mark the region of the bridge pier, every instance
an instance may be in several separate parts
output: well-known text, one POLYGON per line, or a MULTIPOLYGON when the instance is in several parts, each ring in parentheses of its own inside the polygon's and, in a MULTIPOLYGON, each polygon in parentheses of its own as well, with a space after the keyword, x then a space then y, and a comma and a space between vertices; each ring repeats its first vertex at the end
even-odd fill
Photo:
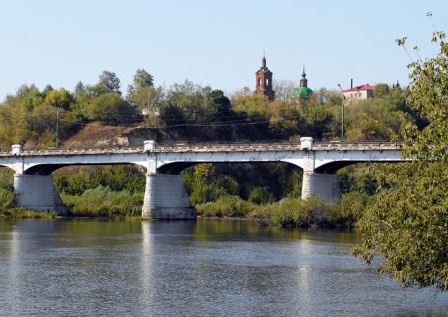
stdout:
POLYGON ((197 215, 196 211, 192 206, 185 188, 183 184, 181 175, 160 174, 148 173, 146 176, 146 186, 142 211, 142 217, 145 218, 179 220, 196 219, 197 215))
POLYGON ((68 209, 64 206, 60 197, 54 186, 52 175, 37 175, 15 174, 14 177, 14 186, 16 197, 16 205, 23 208, 42 211, 52 211, 64 216, 68 213, 68 209))
POLYGON ((319 196, 322 200, 330 202, 339 199, 341 196, 336 174, 322 174, 308 171, 304 171, 303 175, 302 190, 302 199, 306 199, 312 196, 319 196))

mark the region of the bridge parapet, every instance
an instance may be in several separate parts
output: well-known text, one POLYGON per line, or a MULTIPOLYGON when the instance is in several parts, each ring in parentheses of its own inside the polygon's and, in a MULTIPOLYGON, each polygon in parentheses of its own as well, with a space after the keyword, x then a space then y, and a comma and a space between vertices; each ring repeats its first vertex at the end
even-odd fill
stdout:
POLYGON ((161 143, 156 145, 153 151, 157 153, 174 152, 241 152, 264 151, 279 151, 286 150, 295 151, 300 150, 300 143, 181 143, 165 144, 161 143))
POLYGON ((403 147, 401 143, 385 142, 343 142, 345 143, 337 142, 317 142, 313 144, 312 150, 320 151, 321 150, 327 151, 330 150, 357 150, 361 151, 368 150, 399 150, 403 147))
POLYGON ((51 148, 49 149, 41 149, 37 148, 33 149, 24 149, 20 148, 13 148, 12 151, 4 151, 0 150, 0 157, 17 156, 47 156, 70 155, 76 155, 83 154, 81 155, 96 154, 109 154, 132 153, 141 153, 144 149, 141 147, 109 147, 87 148, 80 148, 58 149, 51 148))
POLYGON ((401 143, 383 142, 313 142, 312 139, 299 142, 265 142, 243 143, 191 143, 187 142, 183 143, 165 143, 156 144, 153 149, 153 152, 165 153, 166 152, 232 152, 261 151, 280 151, 284 150, 289 151, 296 151, 311 150, 315 151, 342 150, 357 150, 361 151, 368 150, 396 150, 401 149, 401 143))
POLYGON ((165 153, 206 152, 254 152, 299 151, 345 151, 350 150, 354 151, 377 150, 397 150, 401 149, 401 143, 381 142, 314 142, 312 138, 302 138, 300 142, 255 142, 251 143, 233 142, 207 143, 180 142, 172 143, 155 143, 155 141, 145 141, 144 147, 115 147, 73 148, 24 149, 19 145, 14 145, 12 151, 0 150, 0 157, 15 156, 45 156, 103 154, 138 153, 144 152, 165 153))

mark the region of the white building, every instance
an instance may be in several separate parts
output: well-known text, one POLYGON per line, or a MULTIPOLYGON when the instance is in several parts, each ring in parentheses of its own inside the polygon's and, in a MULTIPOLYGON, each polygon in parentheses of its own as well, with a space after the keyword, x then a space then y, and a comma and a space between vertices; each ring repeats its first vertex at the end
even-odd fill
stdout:
POLYGON ((344 98, 347 102, 351 102, 351 101, 368 99, 373 97, 373 91, 375 90, 375 86, 374 86, 367 84, 366 84, 354 87, 342 91, 344 98))

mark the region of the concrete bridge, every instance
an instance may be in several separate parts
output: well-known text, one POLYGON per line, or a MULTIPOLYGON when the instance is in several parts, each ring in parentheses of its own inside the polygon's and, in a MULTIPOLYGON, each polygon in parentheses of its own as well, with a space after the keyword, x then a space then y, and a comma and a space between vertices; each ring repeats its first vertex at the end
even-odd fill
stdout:
POLYGON ((316 194, 326 201, 336 200, 340 197, 336 174, 337 170, 348 165, 363 162, 396 162, 401 161, 399 145, 391 143, 314 143, 312 138, 306 137, 295 143, 253 143, 249 144, 233 143, 201 144, 184 143, 170 144, 157 144, 153 141, 146 141, 143 148, 121 148, 70 150, 35 150, 23 151, 21 145, 13 145, 12 152, 0 152, 0 165, 14 170, 14 186, 17 205, 26 208, 45 211, 54 211, 63 214, 67 212, 53 184, 52 173, 63 166, 78 165, 134 164, 146 168, 146 187, 141 216, 159 219, 194 219, 196 215, 185 189, 180 172, 190 166, 201 163, 274 162, 284 162, 299 166, 303 171, 302 198, 305 199, 316 194))

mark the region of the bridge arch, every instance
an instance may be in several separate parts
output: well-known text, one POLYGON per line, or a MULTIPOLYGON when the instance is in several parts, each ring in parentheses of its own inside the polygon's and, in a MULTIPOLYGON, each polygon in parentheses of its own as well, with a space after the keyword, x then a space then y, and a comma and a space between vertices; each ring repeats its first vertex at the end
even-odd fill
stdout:
POLYGON ((370 163, 402 163, 405 161, 403 160, 398 160, 395 159, 391 160, 383 160, 379 161, 369 160, 359 160, 353 161, 355 160, 335 161, 326 163, 318 165, 314 170, 316 173, 323 174, 336 174, 337 171, 345 167, 357 164, 370 163))
POLYGON ((37 164, 30 167, 24 170, 23 173, 25 175, 40 175, 44 176, 50 175, 57 170, 65 167, 74 166, 96 166, 119 165, 136 165, 145 169, 146 171, 147 167, 143 164, 132 162, 121 162, 119 163, 78 163, 56 164, 37 164))
POLYGON ((277 163, 288 164, 300 168, 303 172, 303 167, 288 160, 282 161, 284 160, 272 161, 220 161, 212 160, 204 161, 200 161, 182 162, 172 162, 161 164, 157 169, 157 173, 166 174, 175 174, 173 175, 179 174, 184 170, 192 166, 211 163, 212 164, 249 164, 254 165, 262 163, 277 163))
POLYGON ((171 162, 173 163, 168 163, 160 166, 157 170, 158 173, 165 174, 175 175, 179 174, 184 170, 192 166, 204 163, 208 163, 206 162, 171 162))
POLYGON ((121 160, 109 162, 100 162, 93 160, 87 160, 83 162, 76 162, 70 161, 61 163, 61 162, 38 164, 34 163, 21 165, 22 169, 14 174, 14 188, 16 195, 16 204, 24 208, 27 208, 44 211, 55 211, 60 214, 68 214, 68 209, 63 203, 53 181, 53 172, 64 167, 77 166, 100 166, 123 165, 130 165, 137 166, 146 172, 147 166, 143 160, 139 161, 121 159, 121 160))
POLYGON ((321 174, 336 174, 337 171, 345 167, 359 163, 367 163, 370 161, 336 161, 338 162, 333 162, 321 165, 315 169, 315 172, 321 174))

